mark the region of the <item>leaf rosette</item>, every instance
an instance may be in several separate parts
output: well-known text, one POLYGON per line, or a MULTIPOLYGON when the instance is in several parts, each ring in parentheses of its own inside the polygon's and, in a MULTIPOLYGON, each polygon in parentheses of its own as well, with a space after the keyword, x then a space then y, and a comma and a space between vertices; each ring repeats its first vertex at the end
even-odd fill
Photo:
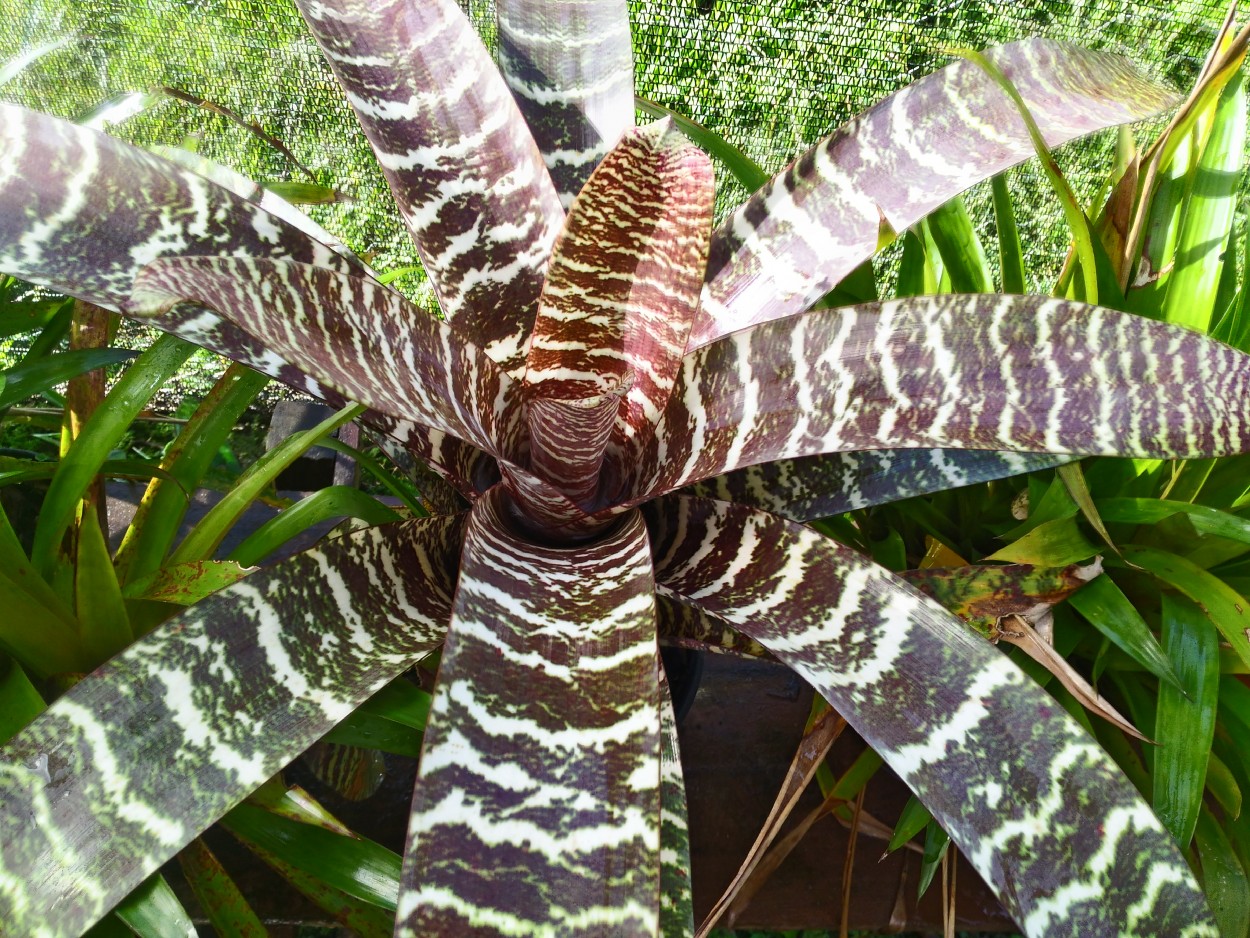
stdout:
MULTIPOLYGON (((13 107, 0 107, 0 269, 139 317, 331 402, 365 404, 367 421, 424 460, 471 503, 466 513, 359 530, 240 581, 155 630, 66 694, 6 746, 0 764, 0 919, 34 935, 79 934, 164 861, 431 648, 445 645, 414 797, 397 911, 397 934, 690 934, 689 898, 661 893, 661 883, 688 883, 679 766, 656 650, 657 603, 731 626, 812 682, 916 792, 1028 934, 1215 935, 1202 895, 1170 837, 1100 747, 1022 672, 928 597, 800 522, 856 507, 1007 475, 1077 456, 1198 457, 1250 450, 1250 358, 1196 333, 1059 299, 997 296, 927 297, 804 312, 876 251, 882 222, 900 232, 970 185, 1030 156, 1033 144, 1010 99, 974 64, 956 63, 890 97, 809 150, 722 223, 714 225, 712 163, 666 120, 635 128, 628 18, 624 2, 501 0, 499 71, 452 0, 308 1, 299 5, 366 131, 430 277, 441 315, 416 308, 326 234, 224 172, 205 176, 96 133, 13 107)), ((1173 100, 1120 59, 1061 43, 1029 40, 986 53, 1022 94, 1049 146, 1157 111, 1173 100)))

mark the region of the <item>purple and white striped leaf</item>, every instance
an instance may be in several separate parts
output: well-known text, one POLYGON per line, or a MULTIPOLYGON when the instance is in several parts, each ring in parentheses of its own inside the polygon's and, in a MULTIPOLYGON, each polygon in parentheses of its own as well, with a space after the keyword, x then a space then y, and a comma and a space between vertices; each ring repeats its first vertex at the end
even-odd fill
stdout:
POLYGON ((15 935, 76 936, 199 833, 444 638, 452 603, 462 519, 439 518, 369 529, 338 539, 246 578, 163 625, 84 679, 6 745, 0 782, 0 921, 15 935))
POLYGON ((698 301, 706 254, 714 191, 710 161, 665 120, 629 131, 601 163, 573 204, 555 245, 533 332, 525 375, 533 468, 579 503, 587 503, 597 488, 605 447, 621 410, 627 439, 654 423, 672 388, 698 301))
POLYGON ((700 608, 686 603, 675 597, 661 584, 657 584, 656 604, 657 614, 657 634, 661 645, 743 657, 772 658, 771 654, 753 639, 735 630, 730 624, 700 608))
POLYGON ((951 295, 908 299, 808 314, 753 327, 726 337, 689 355, 635 489, 641 498, 755 464, 824 453, 905 447, 1007 450, 1061 454, 1179 458, 1233 454, 1250 446, 1250 359, 1217 341, 1184 329, 1082 304, 1037 297, 951 295))
POLYGON ((660 761, 661 811, 660 851, 661 865, 660 892, 660 935, 664 938, 687 938, 694 933, 693 903, 687 801, 682 768, 676 715, 670 693, 670 686, 661 661, 659 668, 661 691, 661 757, 660 761))
POLYGON ((298 263, 241 258, 197 257, 162 259, 143 269, 126 309, 131 314, 153 317, 158 325, 199 344, 226 349, 232 336, 222 335, 218 326, 224 319, 287 361, 299 361, 304 370, 342 395, 396 418, 454 435, 501 459, 517 454, 525 432, 520 420, 520 387, 450 325, 431 317, 396 293, 372 281, 298 263))
POLYGON ((600 161, 634 123, 634 69, 628 7, 624 0, 563 0, 559 4, 533 0, 500 0, 496 4, 500 70, 540 150, 562 203, 567 208, 600 161))
POLYGON ((816 688, 910 786, 977 869, 1027 936, 1217 936, 1203 896, 1169 834, 1107 755, 1055 702, 1002 654, 929 599, 858 554, 799 525, 745 507, 704 499, 672 496, 648 514, 655 546, 657 583, 757 639, 816 688))
POLYGON ((686 490, 689 494, 746 504, 795 521, 805 522, 839 513, 1048 468, 1065 463, 1070 457, 1039 453, 1022 453, 982 450, 938 449, 897 449, 833 453, 758 464, 696 483, 686 490))
POLYGON ((197 174, 107 135, 11 105, 0 103, 0 270, 113 310, 121 308, 141 267, 159 257, 183 255, 243 255, 287 258, 344 272, 367 274, 367 268, 340 255, 307 234, 197 174))
POLYGON ((426 733, 409 831, 395 934, 404 936, 553 934, 656 935, 659 922, 660 846, 660 707, 650 549, 640 513, 634 512, 604 538, 582 546, 555 548, 537 545, 512 533, 502 488, 495 488, 474 505, 466 531, 454 608, 426 733))
MULTIPOLYGON (((962 59, 896 92, 812 147, 721 224, 714 235, 700 317, 691 335, 690 351, 746 326, 802 312, 876 251, 882 218, 900 233, 967 188, 1033 156, 1034 148, 1014 102, 974 63, 962 59)), ((1107 127, 1147 117, 1176 102, 1174 94, 1148 81, 1125 59, 1058 41, 1030 39, 987 50, 984 54, 1014 83, 1051 147, 1107 127)))
POLYGON ((413 237, 444 314, 466 336, 509 373, 522 367, 552 242, 565 214, 535 143, 509 91, 455 0, 298 0, 299 7, 358 116, 413 237))

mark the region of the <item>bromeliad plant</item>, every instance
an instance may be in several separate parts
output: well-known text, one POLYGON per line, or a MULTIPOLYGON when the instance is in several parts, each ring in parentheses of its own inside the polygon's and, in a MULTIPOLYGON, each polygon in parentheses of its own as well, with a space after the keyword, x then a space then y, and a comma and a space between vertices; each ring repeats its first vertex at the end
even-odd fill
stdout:
MULTIPOLYGON (((1012 102, 974 64, 954 64, 890 98, 813 148, 711 233, 711 165, 665 122, 634 128, 629 29, 624 2, 499 2, 500 72, 451 0, 301 2, 301 8, 360 118, 417 244, 446 319, 415 309, 342 248, 200 176, 91 132, 16 108, 0 109, 0 268, 157 323, 328 400, 365 403, 370 421, 422 457, 472 503, 468 512, 361 530, 243 580, 154 631, 67 693, 4 748, 0 771, 0 919, 22 934, 77 934, 161 863, 432 647, 444 646, 409 827, 396 922, 397 934, 684 934, 692 931, 680 766, 656 654, 656 619, 691 612, 756 639, 815 686, 909 784, 1030 934, 1215 935, 1202 895, 1168 834, 1095 742, 1001 654, 893 575, 799 523, 825 514, 1052 463, 1054 455, 1206 456, 1250 449, 1250 358, 1195 333, 1067 301, 1020 297, 932 297, 802 313, 876 250, 882 225, 899 232, 965 187, 1027 157, 1033 146, 1012 102)), ((1171 99, 1117 58, 1036 40, 987 53, 1020 91, 1050 144, 1156 111, 1171 99)), ((61 532, 47 524, 33 560, 54 550, 61 532)))

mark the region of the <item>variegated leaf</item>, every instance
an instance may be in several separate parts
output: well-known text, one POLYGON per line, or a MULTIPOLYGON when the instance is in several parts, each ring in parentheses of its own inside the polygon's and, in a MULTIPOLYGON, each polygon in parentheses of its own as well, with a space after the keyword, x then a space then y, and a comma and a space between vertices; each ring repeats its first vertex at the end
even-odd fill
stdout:
POLYGON ((1062 454, 1167 457, 1217 456, 1250 447, 1250 357, 1189 330, 1081 304, 1038 297, 952 295, 916 298, 813 313, 746 329, 688 355, 636 492, 660 492, 754 464, 821 453, 901 447, 976 448, 1062 454))
POLYGON ((444 314, 470 339, 509 373, 522 367, 550 249, 564 213, 543 161, 509 91, 455 0, 299 0, 298 4, 360 120, 418 248, 444 314))
MULTIPOLYGON (((978 65, 962 59, 898 91, 811 148, 723 222, 714 236, 700 318, 691 336, 691 351, 741 328, 803 311, 877 250, 881 220, 900 233, 964 189, 1034 155, 1033 145, 1015 104, 978 65)), ((1062 42, 1031 39, 991 49, 984 54, 1014 83, 1051 147, 1096 130, 1149 116, 1177 100, 1170 92, 1148 81, 1125 59, 1062 42)))
POLYGON ((657 632, 661 645, 747 657, 772 658, 771 654, 753 639, 737 631, 728 623, 703 609, 683 602, 672 594, 661 584, 657 584, 657 632))
POLYGON ((4 747, 0 761, 0 922, 17 934, 49 938, 79 934, 185 844, 443 638, 450 614, 461 523, 441 517, 370 529, 335 540, 235 584, 156 629, 74 687, 4 747))
POLYGON ((1169 835, 1104 751, 1046 694, 1005 657, 937 605, 870 561, 802 526, 745 507, 704 499, 672 496, 649 515, 657 555, 656 576, 668 589, 757 639, 816 688, 911 787, 1030 936, 1217 936, 1203 896, 1169 835))
POLYGON ((496 3, 500 70, 538 145, 562 202, 567 209, 597 164, 634 123, 634 69, 628 7, 624 0, 565 0, 556 4, 539 0, 502 0, 496 3))
POLYGON ((404 420, 454 435, 497 457, 506 458, 518 452, 522 437, 519 386, 451 326, 428 315, 394 292, 369 280, 303 264, 243 258, 202 257, 164 259, 147 266, 139 277, 126 308, 128 313, 152 316, 161 327, 205 346, 228 349, 229 338, 217 330, 223 318, 287 361, 297 361, 306 372, 350 400, 358 401, 401 421, 391 432, 402 438, 404 420), (203 306, 221 315, 205 314, 203 306))
POLYGON ((710 161, 665 120, 629 131, 600 164, 572 206, 556 243, 534 327, 525 376, 533 469, 565 491, 577 503, 587 503, 595 492, 605 448, 620 409, 628 438, 654 423, 669 396, 697 304, 706 254, 714 190, 710 161))
POLYGON ((661 810, 660 857, 661 861, 659 934, 665 938, 687 938, 694 933, 693 906, 687 801, 682 768, 676 716, 670 694, 670 686, 661 662, 660 669, 661 691, 660 703, 661 729, 661 810))
POLYGON ((0 270, 110 309, 121 308, 141 267, 160 256, 246 254, 259 257, 288 258, 340 271, 367 274, 367 269, 252 203, 190 171, 102 133, 7 104, 0 104, 0 270))
POLYGON ((655 935, 658 930, 660 865, 660 724, 651 561, 645 526, 635 511, 605 538, 581 546, 554 548, 535 545, 512 533, 503 488, 493 489, 474 505, 466 533, 454 608, 426 733, 411 821, 397 919, 397 936, 558 934, 655 935))
POLYGON ((210 159, 199 153, 175 147, 160 146, 152 148, 154 152, 173 163, 199 175, 259 207, 346 258, 353 271, 364 273, 370 270, 367 264, 357 256, 338 238, 306 215, 290 202, 229 167, 210 159))
POLYGON ((731 501, 756 507, 791 520, 805 522, 848 511, 1049 468, 1067 462, 1069 457, 1038 453, 1020 453, 982 450, 930 449, 900 449, 835 453, 777 461, 755 465, 694 484, 688 488, 689 494, 731 501))

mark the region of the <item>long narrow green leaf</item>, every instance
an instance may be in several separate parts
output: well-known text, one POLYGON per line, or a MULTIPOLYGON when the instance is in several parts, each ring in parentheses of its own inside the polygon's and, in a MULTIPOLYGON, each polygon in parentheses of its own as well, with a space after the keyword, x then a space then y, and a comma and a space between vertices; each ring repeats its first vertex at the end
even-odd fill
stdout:
POLYGON ((903 808, 887 846, 888 852, 893 852, 912 840, 918 834, 932 821, 932 816, 928 810, 915 796, 911 795, 903 808))
POLYGON ((366 473, 377 481, 393 496, 400 500, 413 517, 426 517, 429 512, 410 488, 398 479, 394 473, 386 468, 381 462, 359 448, 351 446, 334 437, 327 437, 321 441, 320 445, 349 457, 366 473))
POLYGON ((98 513, 91 507, 82 512, 77 529, 77 553, 75 567, 75 600, 81 639, 85 650, 95 662, 101 663, 130 644, 134 636, 104 533, 101 529, 98 513))
POLYGON ((1133 545, 1124 547, 1124 556, 1127 561, 1145 569, 1190 598, 1203 609, 1235 652, 1245 662, 1250 666, 1250 603, 1220 579, 1183 558, 1156 548, 1133 545))
POLYGON ((19 663, 7 655, 0 653, 0 743, 5 742, 37 716, 47 705, 19 663))
POLYGON ((1212 116, 1209 134, 1191 174, 1175 248, 1173 267, 1162 309, 1162 319, 1204 331, 1211 327, 1225 246, 1229 243, 1242 173, 1247 133, 1246 96, 1242 74, 1238 72, 1224 89, 1212 116))
POLYGON ((1234 819, 1240 814, 1243 800, 1241 787, 1234 773, 1223 760, 1213 751, 1211 751, 1206 774, 1206 787, 1226 814, 1234 819))
POLYGON ((78 41, 79 37, 71 35, 67 35, 60 38, 25 49, 18 55, 0 65, 0 86, 4 85, 10 81, 36 61, 61 49, 70 44, 78 41))
POLYGON ((1177 690, 1184 689, 1170 662, 1147 624, 1133 604, 1110 577, 1104 574, 1092 581, 1068 598, 1069 604, 1102 633, 1143 667, 1177 690))
POLYGON ((124 584, 148 575, 157 569, 172 545, 187 508, 187 494, 199 488, 213 460, 241 414, 268 382, 268 378, 239 364, 232 364, 214 385, 163 457, 161 465, 176 484, 170 486, 163 477, 158 477, 148 487, 124 536, 115 561, 119 577, 124 584))
POLYGON ((421 750, 422 732, 376 714, 358 709, 343 720, 322 739, 326 742, 369 749, 375 749, 403 756, 418 757, 421 750))
POLYGON ((99 469, 144 406, 190 356, 194 346, 169 335, 161 337, 132 364, 118 381, 81 430, 71 449, 72 458, 62 459, 44 500, 33 544, 31 561, 36 570, 46 577, 53 571, 62 539, 70 524, 77 507, 99 469))
POLYGON ((1202 866, 1203 885, 1222 936, 1242 936, 1250 934, 1250 876, 1221 825, 1210 812, 1204 809, 1199 816, 1197 826, 1197 843, 1202 866))
POLYGON ((245 577, 252 571, 233 561, 193 561, 162 567, 147 576, 129 583, 122 589, 122 595, 129 599, 139 599, 190 606, 245 577))
POLYGON ((1184 689, 1184 693, 1166 684, 1160 687, 1154 734, 1158 747, 1155 752, 1153 807, 1184 851, 1192 838, 1202 800, 1216 716, 1218 684, 1218 637, 1215 627, 1201 608, 1185 598, 1164 592, 1162 602, 1162 639, 1165 650, 1184 689))
POLYGON ((1016 222, 1012 199, 1008 187, 1005 173, 999 173, 991 178, 993 206, 997 231, 1002 284, 1002 292, 1010 294, 1024 294, 1026 282, 1023 251, 1016 222))
MULTIPOLYGON (((0 651, 6 651, 14 656, 37 677, 44 678, 57 673, 84 673, 98 664, 79 641, 78 625, 72 614, 67 618, 62 618, 59 611, 51 609, 26 589, 27 583, 14 578, 0 568, 0 600, 4 605, 4 615, 0 616, 0 651)), ((72 565, 67 565, 67 570, 72 575, 72 565)), ((67 596, 73 590, 70 582, 67 596)))
POLYGON ((268 521, 246 538, 227 558, 243 566, 254 566, 290 540, 315 525, 332 518, 355 518, 371 525, 381 524, 401 519, 399 515, 372 496, 350 486, 331 486, 303 498, 268 521))
POLYGON ((1153 524, 1178 514, 1184 514, 1198 533, 1218 536, 1250 544, 1250 521, 1234 513, 1187 502, 1148 498, 1100 498, 1094 503, 1105 521, 1112 522, 1142 524, 1153 524))
POLYGON ((926 219, 929 231, 940 253, 954 293, 993 293, 994 289, 984 249, 974 229, 962 198, 957 196, 942 205, 926 219))
POLYGON ((122 921, 140 938, 172 938, 176 936, 191 936, 196 934, 194 924, 163 876, 158 873, 150 878, 119 903, 114 912, 115 916, 122 921))
POLYGON ((237 885, 201 838, 196 838, 178 854, 179 864, 191 888, 219 938, 266 938, 268 932, 239 889, 237 885))
POLYGON ((244 802, 233 809, 221 819, 221 825, 246 844, 259 847, 321 881, 352 896, 382 908, 395 910, 399 892, 402 857, 372 841, 344 836, 314 825, 300 823, 244 802))
POLYGON ((390 938, 393 932, 394 914, 384 909, 362 901, 328 885, 279 858, 275 854, 250 843, 249 849, 286 881, 316 905, 345 927, 358 938, 390 938))
POLYGON ((106 366, 128 361, 140 354, 129 350, 109 348, 89 348, 72 350, 53 354, 35 361, 19 364, 5 371, 3 388, 0 392, 0 408, 7 408, 27 398, 86 373, 106 366))
POLYGON ((170 557, 169 564, 178 564, 211 558, 221 541, 255 498, 271 484, 279 474, 322 438, 363 413, 363 405, 348 405, 308 430, 293 434, 257 460, 226 495, 193 527, 170 557))

